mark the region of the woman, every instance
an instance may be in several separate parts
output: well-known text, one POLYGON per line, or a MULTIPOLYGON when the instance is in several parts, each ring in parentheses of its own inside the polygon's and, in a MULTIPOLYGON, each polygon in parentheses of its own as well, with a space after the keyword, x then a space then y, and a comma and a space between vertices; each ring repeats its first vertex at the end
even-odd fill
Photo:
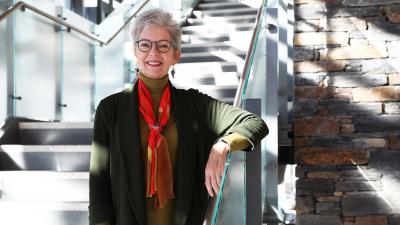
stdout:
POLYGON ((170 14, 160 10, 149 10, 140 15, 136 20, 132 32, 132 38, 135 44, 134 51, 139 70, 138 78, 130 89, 110 96, 101 101, 96 111, 90 169, 90 199, 89 214, 90 224, 149 225, 199 225, 203 223, 209 197, 218 193, 227 152, 242 149, 250 149, 266 135, 268 130, 264 122, 258 117, 248 112, 218 101, 193 89, 189 90, 176 89, 168 81, 168 70, 180 60, 181 30, 170 14))

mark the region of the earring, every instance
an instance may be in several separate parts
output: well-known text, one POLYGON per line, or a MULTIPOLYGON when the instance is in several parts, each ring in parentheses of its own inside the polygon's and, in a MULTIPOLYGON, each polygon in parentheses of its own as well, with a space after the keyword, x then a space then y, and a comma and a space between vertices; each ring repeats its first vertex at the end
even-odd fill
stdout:
POLYGON ((139 73, 139 68, 137 67, 136 66, 134 70, 135 70, 136 77, 138 77, 139 73))
POLYGON ((172 65, 171 74, 173 79, 174 79, 175 71, 174 65, 173 67, 172 65))

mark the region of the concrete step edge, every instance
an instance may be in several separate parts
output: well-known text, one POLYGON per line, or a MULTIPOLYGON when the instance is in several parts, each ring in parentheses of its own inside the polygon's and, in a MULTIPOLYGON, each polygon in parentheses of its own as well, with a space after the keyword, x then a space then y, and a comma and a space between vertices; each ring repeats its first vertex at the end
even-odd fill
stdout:
POLYGON ((233 15, 217 17, 213 17, 199 18, 188 18, 188 23, 193 22, 210 21, 223 21, 247 19, 256 19, 256 14, 253 15, 251 14, 247 15, 233 15))
POLYGON ((237 72, 220 72, 216 73, 190 73, 186 74, 178 75, 178 73, 176 74, 174 79, 173 82, 176 81, 187 80, 191 79, 208 78, 214 78, 220 76, 237 76, 237 72))
POLYGON ((196 63, 192 62, 188 63, 180 63, 176 65, 175 64, 175 68, 180 67, 184 68, 185 67, 189 68, 193 66, 195 67, 199 66, 200 67, 207 66, 205 67, 212 66, 236 66, 236 62, 229 62, 225 61, 223 62, 200 62, 196 63))
POLYGON ((226 1, 224 2, 207 2, 199 3, 198 8, 212 7, 215 6, 241 6, 243 5, 244 7, 249 5, 247 5, 241 2, 237 1, 226 1))
MULTIPOLYGON (((181 36, 188 36, 196 38, 196 37, 203 38, 211 38, 209 39, 215 38, 226 37, 230 37, 230 35, 233 35, 238 34, 242 35, 246 33, 249 33, 249 36, 251 31, 234 31, 232 32, 227 33, 207 34, 184 34, 181 36)), ((184 40, 184 38, 181 39, 184 40)))
POLYGON ((11 144, 7 144, 5 145, 0 145, 0 152, 16 153, 17 152, 86 152, 90 153, 91 149, 91 145, 25 145, 11 144))
POLYGON ((222 24, 204 25, 192 25, 186 26, 182 28, 182 31, 190 31, 195 30, 193 31, 198 31, 202 29, 217 29, 215 28, 222 29, 226 29, 230 27, 233 28, 248 28, 246 27, 252 28, 254 25, 254 23, 242 23, 240 24, 222 24))
POLYGON ((200 43, 182 43, 181 48, 192 48, 205 47, 203 48, 212 47, 228 47, 235 48, 235 46, 232 46, 230 42, 228 41, 224 41, 226 42, 218 42, 200 43))
POLYGON ((224 13, 222 14, 231 13, 233 15, 237 13, 248 12, 253 12, 253 11, 257 12, 259 10, 256 8, 241 8, 237 9, 224 9, 206 10, 194 10, 193 12, 196 16, 196 13, 201 13, 203 15, 208 15, 217 14, 224 13))
POLYGON ((15 179, 20 180, 22 176, 25 182, 26 181, 28 182, 33 180, 34 181, 40 181, 40 179, 85 179, 83 180, 89 179, 89 172, 68 172, 46 171, 0 171, 0 180, 4 179, 15 180, 15 179))
POLYGON ((0 212, 17 210, 22 212, 23 211, 88 211, 88 207, 89 203, 87 202, 48 202, 26 201, 18 201, 0 200, 0 212))
POLYGON ((231 50, 217 50, 213 51, 197 52, 182 53, 181 56, 181 58, 192 57, 202 57, 213 56, 211 57, 217 56, 216 53, 228 52, 232 53, 236 55, 240 55, 247 54, 243 51, 241 51, 233 49, 231 50))
POLYGON ((19 124, 19 128, 22 129, 92 129, 93 127, 93 122, 22 122, 20 123, 19 124))
POLYGON ((191 88, 199 90, 223 90, 230 89, 228 90, 237 89, 237 85, 192 85, 189 87, 187 87, 188 89, 191 88))

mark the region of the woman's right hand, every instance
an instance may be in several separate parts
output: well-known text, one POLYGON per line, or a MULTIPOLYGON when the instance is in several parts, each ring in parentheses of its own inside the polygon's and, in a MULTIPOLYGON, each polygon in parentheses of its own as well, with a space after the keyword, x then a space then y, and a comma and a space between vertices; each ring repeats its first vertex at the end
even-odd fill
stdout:
POLYGON ((226 143, 221 141, 219 141, 213 145, 211 150, 209 156, 205 171, 205 184, 208 192, 211 197, 218 194, 221 183, 222 176, 223 176, 226 159, 226 154, 229 152, 230 148, 229 144, 226 143))

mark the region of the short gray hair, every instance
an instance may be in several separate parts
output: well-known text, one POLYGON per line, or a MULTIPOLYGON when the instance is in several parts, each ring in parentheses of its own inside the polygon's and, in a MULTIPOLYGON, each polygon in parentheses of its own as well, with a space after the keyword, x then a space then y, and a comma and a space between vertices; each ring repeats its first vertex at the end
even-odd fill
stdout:
POLYGON ((172 44, 174 49, 180 50, 181 46, 181 35, 182 33, 179 25, 173 18, 172 14, 164 11, 160 9, 152 9, 143 12, 135 20, 131 30, 131 35, 133 43, 139 40, 142 30, 148 25, 156 25, 164 27, 168 31, 170 35, 172 44))

